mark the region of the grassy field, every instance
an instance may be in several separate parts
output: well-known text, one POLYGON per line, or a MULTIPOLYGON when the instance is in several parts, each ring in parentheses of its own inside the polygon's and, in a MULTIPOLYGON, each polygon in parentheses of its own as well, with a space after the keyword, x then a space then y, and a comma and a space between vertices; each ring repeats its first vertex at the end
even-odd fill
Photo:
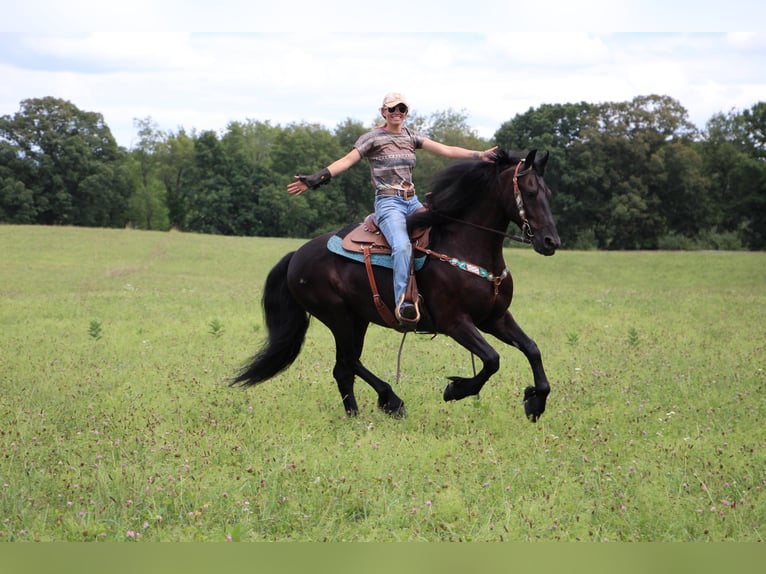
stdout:
MULTIPOLYGON (((398 421, 377 410, 375 392, 358 381, 359 418, 346 418, 331 373, 334 351, 328 330, 313 322, 302 355, 288 372, 248 392, 227 387, 226 381, 255 350, 264 335, 259 299, 265 274, 282 255, 302 241, 92 229, 0 226, 0 541, 188 541, 508 541, 531 540, 640 541, 762 541, 766 535, 766 253, 630 253, 562 252, 548 259, 521 248, 506 251, 516 286, 513 314, 540 346, 553 388, 545 415, 536 426, 524 419, 520 396, 532 377, 522 353, 495 342, 503 360, 479 398, 444 404, 440 396, 448 375, 471 373, 471 356, 445 337, 408 336, 397 393, 407 402, 408 417, 398 421)), ((371 370, 393 381, 400 335, 372 326, 363 359, 371 370)))

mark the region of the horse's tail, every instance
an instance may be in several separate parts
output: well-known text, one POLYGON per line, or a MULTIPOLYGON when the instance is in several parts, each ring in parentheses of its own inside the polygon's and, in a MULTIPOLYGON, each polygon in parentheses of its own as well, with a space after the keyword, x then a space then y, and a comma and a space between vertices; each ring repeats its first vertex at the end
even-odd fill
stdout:
POLYGON ((287 368, 294 362, 301 350, 309 324, 310 317, 294 298, 287 287, 287 271, 289 263, 294 253, 292 252, 282 258, 270 272, 266 280, 262 301, 268 337, 263 346, 230 384, 248 387, 268 380, 287 368))

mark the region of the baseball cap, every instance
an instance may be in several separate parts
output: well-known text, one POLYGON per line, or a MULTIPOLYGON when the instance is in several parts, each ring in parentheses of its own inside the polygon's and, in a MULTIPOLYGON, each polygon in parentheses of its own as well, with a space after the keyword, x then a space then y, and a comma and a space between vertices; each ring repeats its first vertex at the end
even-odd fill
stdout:
POLYGON ((408 104, 404 94, 397 92, 391 92, 386 94, 383 100, 383 107, 392 107, 398 105, 399 103, 403 103, 408 106, 408 104))

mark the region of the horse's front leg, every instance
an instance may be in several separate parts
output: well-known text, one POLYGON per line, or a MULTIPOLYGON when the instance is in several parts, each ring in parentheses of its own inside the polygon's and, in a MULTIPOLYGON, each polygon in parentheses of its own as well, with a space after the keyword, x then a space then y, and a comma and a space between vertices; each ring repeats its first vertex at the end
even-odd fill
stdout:
POLYGON ((530 421, 536 422, 545 410, 547 398, 550 392, 550 386, 543 366, 541 354, 536 343, 525 334, 513 317, 510 312, 506 312, 502 317, 495 321, 482 326, 482 330, 519 349, 526 357, 532 369, 535 385, 526 387, 523 400, 525 412, 530 421))
POLYGON ((447 377, 452 381, 445 387, 443 397, 445 401, 459 400, 472 395, 478 395, 486 381, 499 369, 499 355, 487 342, 472 322, 465 320, 445 333, 479 358, 482 363, 482 369, 473 377, 469 378, 454 376, 447 377))

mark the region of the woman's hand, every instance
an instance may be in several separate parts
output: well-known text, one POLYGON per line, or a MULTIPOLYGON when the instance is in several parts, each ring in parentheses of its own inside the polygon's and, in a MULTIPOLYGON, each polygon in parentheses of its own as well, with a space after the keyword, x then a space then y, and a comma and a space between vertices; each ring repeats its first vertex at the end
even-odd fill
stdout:
POLYGON ((316 189, 323 185, 328 184, 332 178, 332 174, 328 168, 324 168, 317 173, 310 175, 296 175, 295 178, 299 181, 288 184, 288 193, 295 195, 299 195, 308 189, 316 189))
POLYGON ((495 152, 499 146, 494 146, 494 147, 479 153, 477 159, 488 162, 494 162, 496 158, 496 154, 495 152))
POLYGON ((290 195, 298 196, 308 189, 309 189, 307 185, 301 180, 299 175, 294 176, 296 181, 292 182, 287 186, 287 190, 290 195))

